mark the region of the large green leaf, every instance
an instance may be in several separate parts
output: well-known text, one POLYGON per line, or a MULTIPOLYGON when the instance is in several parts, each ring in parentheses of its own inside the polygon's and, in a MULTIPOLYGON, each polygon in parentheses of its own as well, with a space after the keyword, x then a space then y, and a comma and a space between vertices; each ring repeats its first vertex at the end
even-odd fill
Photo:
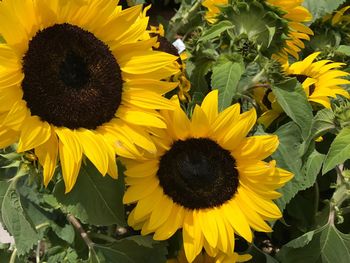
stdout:
POLYGON ((167 249, 166 248, 166 243, 154 241, 150 236, 143 237, 141 236, 136 236, 132 237, 129 237, 109 245, 94 245, 90 260, 91 263, 156 263, 161 263, 166 262, 167 249))
POLYGON ((218 23, 210 27, 209 30, 205 31, 201 37, 200 36, 199 41, 207 41, 220 36, 222 32, 223 32, 229 29, 233 28, 233 26, 232 22, 225 20, 226 21, 221 21, 218 23))
POLYGON ((1 208, 2 221, 4 225, 9 232, 14 238, 16 245, 18 255, 23 255, 29 252, 37 242, 39 238, 38 234, 32 222, 28 219, 28 215, 22 205, 22 202, 19 194, 17 190, 17 180, 16 178, 9 186, 3 197, 1 208))
POLYGON ((276 202, 282 211, 290 201, 299 191, 304 190, 310 187, 314 184, 321 169, 325 155, 321 154, 315 150, 308 156, 306 162, 302 164, 302 161, 299 150, 301 146, 301 138, 297 136, 297 127, 290 125, 285 125, 276 132, 280 139, 280 145, 273 157, 278 161, 278 165, 294 173, 294 178, 278 191, 284 195, 276 201, 276 202))
POLYGON ((311 12, 313 17, 313 21, 323 16, 328 13, 331 13, 338 8, 341 4, 345 2, 345 0, 304 0, 303 5, 311 12))
POLYGON ((311 133, 312 139, 320 136, 335 129, 334 118, 335 117, 333 111, 329 109, 325 108, 317 112, 317 113, 313 120, 312 125, 311 133))
POLYGON ((221 111, 231 105, 232 99, 236 95, 238 83, 244 71, 244 66, 242 62, 237 62, 229 60, 218 60, 217 64, 213 66, 212 83, 212 87, 219 90, 219 110, 221 111))
POLYGON ((336 227, 332 224, 328 224, 318 229, 310 232, 309 232, 283 246, 277 256, 279 260, 284 263, 306 262, 311 263, 346 263, 350 262, 350 235, 342 233, 336 229, 336 227))
POLYGON ((337 49, 336 51, 342 53, 347 56, 350 56, 350 46, 346 45, 340 45, 337 49))
POLYGON ((189 60, 186 64, 186 71, 189 76, 191 83, 191 92, 199 92, 205 95, 209 90, 208 88, 208 84, 206 80, 206 75, 209 71, 211 67, 213 62, 209 60, 201 59, 201 60, 193 62, 189 60))
POLYGON ((290 79, 284 82, 276 83, 272 88, 273 92, 275 95, 279 104, 280 104, 286 114, 298 125, 302 132, 302 138, 307 139, 310 133, 313 116, 311 107, 307 99, 306 95, 304 91, 298 82, 294 79, 290 79))
POLYGON ((103 177, 91 163, 87 161, 87 165, 82 165, 77 181, 71 193, 65 194, 65 188, 64 183, 62 180, 56 184, 54 191, 54 195, 63 207, 65 211, 72 214, 83 222, 96 225, 108 225, 117 224, 122 226, 126 225, 125 218, 124 207, 122 202, 122 198, 124 191, 123 177, 121 175, 118 180, 113 179, 108 176, 103 177))
POLYGON ((332 169, 337 165, 342 163, 348 159, 350 158, 350 127, 345 127, 336 137, 332 143, 327 155, 326 160, 325 160, 322 172, 324 174, 331 170, 332 169))

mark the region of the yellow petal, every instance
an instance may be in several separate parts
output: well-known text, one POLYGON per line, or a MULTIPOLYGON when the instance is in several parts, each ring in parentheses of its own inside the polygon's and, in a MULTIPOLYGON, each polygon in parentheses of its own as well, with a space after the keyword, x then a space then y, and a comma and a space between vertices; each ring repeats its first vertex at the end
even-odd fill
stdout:
POLYGON ((146 90, 159 94, 164 94, 174 89, 178 86, 178 82, 170 82, 157 80, 149 79, 133 79, 125 82, 123 88, 127 91, 134 92, 132 91, 146 90))
POLYGON ((277 148, 279 143, 278 136, 274 135, 258 135, 256 136, 248 137, 243 139, 241 143, 237 147, 237 148, 233 150, 233 155, 240 159, 245 159, 245 158, 258 160, 262 160, 266 158, 272 154, 277 148))
POLYGON ((155 232, 153 239, 158 240, 165 240, 170 238, 178 229, 182 227, 184 219, 185 212, 183 207, 174 204, 172 208, 172 210, 169 216, 167 221, 160 226, 155 232))
POLYGON ((44 143, 50 138, 51 134, 51 126, 46 122, 41 121, 37 116, 30 116, 32 117, 27 117, 23 122, 23 126, 21 132, 20 138, 17 151, 20 152, 26 151, 34 148, 44 143))
POLYGON ((191 126, 192 136, 196 138, 202 137, 206 137, 208 133, 209 127, 209 123, 207 118, 206 115, 202 109, 202 108, 197 105, 196 105, 192 115, 191 124, 191 126))
POLYGON ((119 108, 117 112, 117 117, 118 117, 127 122, 131 124, 145 126, 149 126, 159 128, 166 128, 166 124, 162 121, 160 115, 159 115, 155 112, 151 112, 141 111, 143 110, 138 111, 133 109, 121 108, 119 108))
POLYGON ((272 232, 272 228, 264 221, 262 217, 251 208, 248 203, 246 203, 244 198, 243 198, 239 195, 238 194, 236 198, 237 200, 236 204, 237 203, 241 210, 244 214, 246 218, 249 222, 250 226, 257 231, 264 232, 272 232))
POLYGON ((175 108, 174 104, 170 102, 170 101, 156 93, 148 91, 143 90, 137 91, 133 90, 135 91, 129 92, 127 91, 123 92, 122 100, 127 104, 129 104, 133 105, 137 107, 149 109, 164 109, 171 110, 175 108))
POLYGON ((147 182, 147 184, 139 184, 130 186, 126 191, 124 195, 123 200, 124 204, 132 203, 144 198, 150 194, 157 188, 159 184, 159 180, 153 177, 151 177, 147 182), (144 186, 147 185, 147 187, 144 186))
POLYGON ((209 244, 210 246, 215 247, 217 246, 218 238, 218 230, 216 220, 216 213, 212 211, 210 210, 212 209, 207 209, 205 210, 199 210, 197 219, 198 219, 200 225, 205 238, 209 244))
POLYGON ((57 163, 58 151, 58 141, 57 136, 53 129, 52 129, 50 138, 43 144, 35 148, 35 155, 37 156, 40 163, 43 167, 43 172, 44 184, 46 188, 48 184, 51 180, 54 174, 57 163))
POLYGON ((81 147, 79 143, 75 137, 74 131, 64 128, 56 128, 55 131, 59 138, 59 153, 62 170, 63 179, 65 183, 66 189, 66 193, 70 192, 75 184, 78 176, 81 164, 82 156, 82 151, 81 147))
POLYGON ((154 51, 145 51, 139 52, 130 52, 126 53, 121 57, 118 58, 118 63, 120 66, 122 71, 131 74, 141 74, 153 72, 166 66, 176 60, 178 56, 171 55, 164 52, 154 51))
POLYGON ((9 128, 14 130, 19 131, 22 125, 23 125, 23 121, 26 119, 29 114, 28 110, 24 101, 22 100, 21 100, 16 103, 15 103, 7 115, 3 122, 3 126, 5 126, 9 128))
POLYGON ((241 140, 245 137, 255 124, 257 118, 255 109, 252 109, 240 115, 239 120, 235 123, 227 130, 225 135, 223 139, 221 140, 220 140, 225 147, 225 148, 230 149, 235 149, 241 140))
POLYGON ((158 205, 157 203, 157 205, 153 210, 150 217, 148 227, 154 231, 155 230, 161 225, 168 220, 170 214, 173 206, 173 204, 172 200, 168 197, 164 195, 160 198, 158 205))
POLYGON ((198 222, 195 222, 199 219, 195 220, 194 215, 195 211, 187 211, 185 215, 183 229, 183 244, 185 252, 186 257, 189 262, 192 262, 200 252, 202 250, 197 248, 201 248, 201 244, 203 244, 203 236, 198 226, 198 222))
POLYGON ((229 222, 235 231, 237 233, 249 242, 252 242, 252 232, 245 216, 237 204, 235 200, 232 200, 222 206, 223 211, 227 221, 229 222))
POLYGON ((83 152, 85 155, 94 165, 102 175, 106 175, 108 168, 108 157, 106 149, 107 147, 104 140, 102 136, 91 131, 86 129, 80 129, 75 131, 76 138, 79 143, 82 147, 83 152))
POLYGON ((204 111, 210 124, 214 123, 218 115, 218 90, 216 89, 207 94, 203 101, 201 105, 202 110, 204 111))

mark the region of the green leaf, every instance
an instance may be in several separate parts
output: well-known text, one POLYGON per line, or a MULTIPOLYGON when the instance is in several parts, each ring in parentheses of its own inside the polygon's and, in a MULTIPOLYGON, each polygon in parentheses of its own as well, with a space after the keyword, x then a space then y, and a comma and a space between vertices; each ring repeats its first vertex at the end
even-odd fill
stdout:
POLYGON ((316 138, 322 135, 335 129, 334 120, 334 114, 332 110, 326 108, 317 112, 317 113, 313 120, 311 132, 312 139, 316 138))
POLYGON ((319 18, 320 18, 326 14, 331 13, 338 8, 341 4, 345 2, 345 0, 331 0, 333 1, 327 0, 306 0, 303 2, 303 6, 304 6, 311 12, 312 16, 312 20, 314 21, 319 18))
POLYGON ((213 62, 210 60, 200 59, 202 60, 195 61, 195 65, 192 61, 189 60, 186 64, 186 70, 188 73, 190 79, 191 85, 191 92, 198 92, 203 94, 206 95, 209 90, 208 88, 208 84, 206 80, 206 75, 209 71, 211 67, 213 62))
POLYGON ((8 188, 3 198, 1 210, 2 221, 4 225, 9 232, 14 238, 17 250, 19 256, 23 255, 29 252, 37 242, 39 238, 38 234, 34 227, 32 222, 29 221, 25 210, 23 209, 21 199, 16 187, 17 179, 14 179, 8 188))
POLYGON ((149 236, 144 237, 140 236, 135 237, 131 237, 123 239, 110 245, 94 245, 90 261, 92 263, 140 263, 138 262, 147 263, 161 263, 166 262, 167 251, 165 242, 159 242, 155 241, 149 236), (137 243, 135 240, 136 237, 137 243))
POLYGON ((332 143, 326 157, 326 159, 323 166, 322 173, 324 174, 331 170, 332 169, 337 165, 342 163, 348 159, 350 158, 350 127, 345 127, 345 128, 341 130, 332 143))
POLYGON ((302 169, 303 169, 304 176, 300 180, 303 187, 301 190, 302 190, 306 189, 310 187, 314 184, 321 169, 323 161, 324 161, 325 157, 325 155, 320 153, 315 150, 308 156, 308 158, 302 169))
POLYGON ((198 41, 207 41, 220 36, 222 32, 223 32, 234 27, 234 26, 230 21, 224 20, 226 21, 222 21, 210 27, 209 30, 205 31, 198 41))
POLYGON ((347 56, 350 56, 350 46, 344 45, 340 45, 337 49, 336 51, 342 53, 347 56))
POLYGON ((311 107, 307 99, 306 95, 304 91, 296 79, 290 79, 280 83, 275 84, 272 88, 273 92, 275 95, 279 104, 280 104, 286 114, 298 125, 302 132, 302 138, 307 139, 310 133, 313 116, 311 107))
POLYGON ((67 212, 72 214, 83 222, 96 225, 108 225, 117 224, 121 226, 126 226, 124 207, 122 201, 124 190, 124 184, 122 175, 118 180, 110 178, 107 174, 105 177, 101 175, 93 165, 88 160, 86 165, 82 165, 77 181, 71 193, 65 194, 65 188, 64 183, 62 180, 56 184, 54 191, 54 195, 66 211, 67 212))
POLYGON ((328 224, 318 229, 309 232, 283 246, 277 257, 281 262, 286 263, 304 262, 313 263, 319 262, 328 263, 346 263, 350 262, 350 234, 344 234, 337 230, 333 224, 328 224))
POLYGON ((280 143, 278 148, 272 156, 277 162, 278 167, 288 170, 294 174, 294 178, 290 181, 283 187, 279 191, 284 195, 275 201, 282 211, 288 202, 293 198, 302 186, 300 184, 300 178, 303 178, 302 167, 302 162, 300 154, 300 149, 302 140, 299 127, 293 122, 289 122, 278 129, 275 133, 279 138, 280 143))
POLYGON ((237 89, 238 83, 244 71, 244 67, 243 63, 227 60, 225 61, 221 61, 214 66, 213 68, 212 81, 212 85, 213 89, 219 89, 219 112, 231 105, 232 99, 237 93, 237 89))

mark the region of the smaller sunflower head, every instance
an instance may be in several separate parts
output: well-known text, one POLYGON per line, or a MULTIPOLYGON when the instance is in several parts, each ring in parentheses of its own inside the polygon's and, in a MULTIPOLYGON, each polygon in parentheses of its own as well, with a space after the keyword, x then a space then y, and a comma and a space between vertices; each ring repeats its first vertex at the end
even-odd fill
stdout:
POLYGON ((171 76, 168 80, 172 82, 178 83, 177 88, 178 92, 178 96, 181 101, 185 102, 190 100, 190 96, 189 93, 191 88, 191 84, 186 75, 186 66, 185 61, 187 57, 185 50, 185 44, 179 39, 172 43, 165 38, 165 32, 161 23, 158 27, 151 26, 149 33, 151 37, 157 37, 157 43, 153 47, 154 50, 163 52, 179 57, 174 63, 175 67, 179 69, 178 73, 171 76))
POLYGON ((214 23, 216 20, 217 15, 220 13, 220 6, 223 6, 228 4, 228 0, 204 0, 202 3, 202 5, 208 9, 205 16, 206 20, 210 23, 214 23))
POLYGON ((265 128, 268 128, 283 112, 283 110, 277 101, 277 100, 273 92, 270 88, 264 87, 255 87, 253 91, 253 96, 259 107, 262 113, 261 115, 258 119, 258 123, 262 124, 265 128))
MULTIPOLYGON (((196 257, 196 259, 192 262, 195 263, 236 263, 245 262, 249 261, 252 257, 251 255, 247 254, 239 255, 241 254, 235 253, 229 255, 221 253, 219 253, 216 257, 212 257, 203 251, 196 257)), ((179 251, 177 258, 174 258, 167 260, 167 263, 188 263, 188 261, 186 258, 185 252, 183 249, 179 251)))
POLYGON ((274 54, 274 58, 279 61, 283 64, 288 60, 288 56, 290 55, 299 60, 299 52, 306 47, 305 46, 302 40, 310 40, 310 35, 313 35, 313 31, 307 26, 302 23, 311 21, 312 17, 311 13, 307 9, 301 5, 304 0, 286 0, 265 0, 268 4, 278 8, 285 13, 282 16, 283 19, 287 20, 288 24, 288 37, 285 42, 283 49, 278 52, 279 53, 274 54))
POLYGON ((350 125, 350 101, 346 99, 346 100, 339 101, 337 104, 333 104, 332 106, 335 117, 335 122, 341 129, 350 125))
POLYGON ((349 80, 344 78, 350 75, 346 72, 339 69, 345 64, 343 63, 333 62, 329 60, 322 60, 314 61, 320 54, 320 52, 315 52, 304 59, 304 60, 296 62, 285 68, 285 71, 289 76, 294 77, 300 82, 310 102, 314 102, 322 105, 327 108, 330 108, 330 97, 334 98, 338 95, 341 95, 349 99, 349 92, 341 86, 350 84, 349 80))
POLYGON ((252 229, 264 232, 272 231, 266 220, 273 220, 281 217, 281 212, 272 200, 281 196, 276 190, 292 178, 292 174, 277 167, 274 160, 265 161, 278 147, 278 138, 274 135, 247 136, 256 122, 256 113, 254 109, 240 114, 240 104, 233 105, 218 113, 218 91, 214 90, 207 95, 201 105, 194 108, 192 117, 190 121, 177 101, 174 112, 162 111, 162 115, 167 124, 167 130, 153 130, 153 136, 158 149, 157 154, 142 161, 123 159, 126 166, 126 182, 129 186, 124 196, 124 203, 136 203, 135 209, 129 214, 128 223, 136 229, 141 229, 142 234, 154 233, 154 240, 164 240, 172 236, 177 230, 182 228, 184 250, 188 261, 192 263, 204 248, 209 257, 217 257, 221 252, 232 256, 234 249, 235 232, 249 242, 252 241, 252 229))

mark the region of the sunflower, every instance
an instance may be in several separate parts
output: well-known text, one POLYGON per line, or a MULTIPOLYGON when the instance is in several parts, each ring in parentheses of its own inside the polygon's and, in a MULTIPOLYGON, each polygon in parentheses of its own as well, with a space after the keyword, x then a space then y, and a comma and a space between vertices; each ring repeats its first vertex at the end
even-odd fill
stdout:
POLYGON ((266 0, 267 3, 280 9, 286 13, 282 17, 288 21, 288 25, 289 31, 288 37, 282 50, 273 56, 276 60, 280 61, 283 65, 288 59, 288 54, 292 55, 294 58, 299 59, 299 55, 298 54, 305 46, 302 40, 310 40, 309 35, 313 35, 313 31, 307 26, 302 23, 312 21, 312 15, 305 7, 301 6, 304 0, 266 0))
POLYGON ((261 111, 262 111, 262 115, 258 118, 258 123, 262 124, 265 128, 269 127, 272 123, 274 121, 283 113, 283 109, 281 107, 278 103, 275 96, 270 88, 260 87, 256 87, 253 91, 253 95, 261 111))
POLYGON ((67 193, 71 190, 76 181, 83 155, 90 159, 102 175, 108 174, 113 177, 117 176, 115 153, 122 156, 141 155, 142 148, 154 152, 155 147, 148 135, 140 126, 166 128, 156 109, 170 109, 174 106, 160 95, 176 87, 175 85, 160 80, 176 73, 178 69, 174 68, 173 62, 177 57, 164 53, 151 50, 156 40, 144 38, 148 22, 148 18, 140 5, 123 10, 115 1, 107 0, 96 1, 90 0, 49 0, 3 0, 0 4, 0 34, 6 42, 0 45, 0 105, 1 126, 0 147, 5 147, 18 141, 18 153, 33 149, 43 167, 44 185, 48 184, 54 173, 57 160, 59 158, 67 193))
POLYGON ((206 13, 205 17, 208 22, 213 23, 216 21, 216 17, 220 12, 220 8, 219 10, 220 5, 224 5, 228 4, 228 0, 204 0, 201 4, 209 10, 206 13))
POLYGON ((168 79, 169 81, 178 83, 177 87, 179 99, 184 102, 191 100, 189 93, 191 88, 191 84, 186 75, 186 67, 185 60, 187 59, 187 55, 185 51, 185 46, 181 40, 176 41, 181 43, 181 50, 175 47, 174 43, 169 42, 165 36, 164 28, 161 23, 158 27, 151 26, 150 35, 152 37, 157 37, 157 42, 153 49, 156 50, 161 51, 177 56, 178 58, 174 63, 175 67, 179 69, 179 72, 168 79))
POLYGON ((330 108, 330 101, 329 97, 335 97, 339 94, 349 99, 349 93, 342 87, 340 85, 350 84, 349 80, 342 78, 350 75, 346 72, 339 69, 345 63, 339 63, 328 60, 321 60, 314 62, 315 59, 319 56, 320 52, 314 52, 303 60, 293 63, 284 70, 289 76, 296 77, 298 81, 302 84, 303 89, 304 89, 309 101, 320 104, 327 108, 330 108))
MULTIPOLYGON (((288 60, 288 53, 297 59, 299 58, 298 54, 305 46, 302 40, 310 40, 309 35, 313 35, 313 31, 307 26, 302 23, 311 21, 312 17, 311 13, 307 9, 301 5, 304 0, 265 0, 264 2, 268 5, 273 7, 277 7, 281 11, 276 14, 283 19, 287 21, 288 27, 288 31, 287 38, 284 42, 283 47, 280 51, 273 55, 273 58, 277 60, 283 64, 288 60)), ((206 0, 201 4, 205 6, 208 10, 205 17, 208 22, 213 23, 216 21, 216 17, 220 12, 220 8, 218 7, 228 4, 229 0, 206 0)))
MULTIPOLYGON (((252 257, 248 254, 240 255, 237 253, 233 253, 232 255, 228 255, 221 253, 215 257, 210 257, 209 255, 202 251, 195 259, 192 263, 229 263, 244 262, 249 261, 252 257)), ((186 258, 184 250, 180 250, 178 254, 177 258, 175 258, 167 260, 167 263, 188 263, 187 259, 186 258)))
POLYGON ((218 114, 218 91, 214 90, 206 96, 201 106, 195 106, 191 122, 178 104, 174 112, 161 111, 167 125, 167 130, 153 129, 153 135, 158 148, 157 154, 143 161, 128 159, 123 159, 126 169, 125 174, 128 187, 123 200, 126 204, 137 203, 128 218, 128 223, 136 229, 142 229, 141 233, 145 235, 154 232, 154 240, 164 240, 172 236, 178 229, 182 228, 184 248, 187 260, 191 263, 204 248, 209 256, 214 257, 221 253, 232 254, 234 250, 234 232, 248 241, 252 241, 252 229, 264 232, 270 232, 272 228, 263 220, 274 220, 281 217, 281 212, 272 200, 281 196, 275 191, 293 177, 291 173, 277 167, 274 160, 267 162, 263 161, 278 147, 278 139, 276 135, 246 136, 256 122, 256 113, 254 109, 240 114, 240 104, 234 104, 218 114))
MULTIPOLYGON (((291 77, 295 77, 301 84, 310 102, 314 102, 327 108, 331 107, 329 98, 339 95, 349 98, 349 93, 342 87, 340 85, 350 84, 349 80, 342 78, 343 77, 349 76, 349 73, 338 69, 345 64, 343 63, 333 62, 329 60, 320 60, 314 63, 314 61, 321 52, 315 52, 302 60, 289 65, 285 64, 284 70, 287 75, 291 77)), ((254 97, 259 105, 263 113, 259 119, 258 122, 262 124, 267 128, 273 121, 279 117, 283 110, 277 101, 275 96, 271 90, 266 88, 259 88, 254 89, 254 97)))
POLYGON ((324 16, 322 20, 323 22, 330 21, 332 26, 340 24, 343 25, 348 25, 350 22, 350 15, 345 13, 350 9, 350 6, 346 6, 336 11, 332 14, 328 14, 324 16))

